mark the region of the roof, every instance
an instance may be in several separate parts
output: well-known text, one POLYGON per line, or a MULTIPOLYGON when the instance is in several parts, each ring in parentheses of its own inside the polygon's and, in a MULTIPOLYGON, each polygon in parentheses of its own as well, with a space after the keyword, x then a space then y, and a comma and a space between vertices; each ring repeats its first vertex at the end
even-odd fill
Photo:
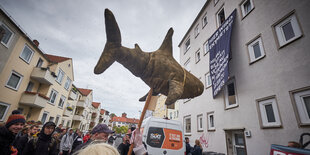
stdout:
POLYGON ((116 117, 116 116, 112 118, 112 121, 115 122, 120 122, 131 123, 138 124, 139 123, 139 119, 133 118, 120 117, 116 117))
POLYGON ((83 96, 87 96, 93 91, 91 89, 77 88, 81 93, 83 96))
POLYGON ((199 18, 207 6, 209 4, 210 0, 207 0, 202 8, 198 14, 188 30, 187 31, 186 33, 180 42, 178 46, 179 47, 180 47, 182 43, 186 38, 192 29, 195 25, 197 21, 198 19, 199 21, 199 18))
POLYGON ((104 115, 105 114, 105 110, 103 109, 101 109, 100 112, 101 115, 104 115))
POLYGON ((92 102, 92 106, 96 108, 98 108, 100 104, 99 102, 92 102))
POLYGON ((64 57, 47 54, 44 54, 51 62, 58 63, 71 59, 71 58, 64 57))

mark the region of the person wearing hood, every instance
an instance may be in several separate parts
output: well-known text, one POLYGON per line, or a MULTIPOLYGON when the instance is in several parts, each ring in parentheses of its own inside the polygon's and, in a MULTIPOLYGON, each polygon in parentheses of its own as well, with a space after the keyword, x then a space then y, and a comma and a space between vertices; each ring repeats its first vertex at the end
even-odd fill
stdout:
POLYGON ((66 134, 62 137, 59 150, 60 150, 59 155, 69 155, 71 152, 73 141, 73 129, 71 128, 69 129, 68 129, 66 134))
POLYGON ((25 123, 25 117, 22 115, 21 115, 20 111, 16 110, 14 110, 6 122, 5 125, 0 127, 0 152, 2 155, 6 155, 17 154, 18 152, 18 151, 13 145, 13 143, 15 139, 16 134, 22 130, 25 123))
POLYGON ((57 149, 57 144, 56 140, 52 137, 52 135, 55 130, 56 125, 52 122, 48 122, 43 125, 42 129, 38 135, 39 136, 29 141, 26 145, 23 151, 23 155, 43 155, 41 154, 48 155, 56 155, 58 154, 57 149))

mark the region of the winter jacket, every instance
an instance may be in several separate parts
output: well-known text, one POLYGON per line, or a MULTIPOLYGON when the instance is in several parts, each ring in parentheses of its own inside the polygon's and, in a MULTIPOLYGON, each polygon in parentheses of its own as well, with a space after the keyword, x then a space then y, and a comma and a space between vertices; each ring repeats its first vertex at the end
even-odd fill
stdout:
POLYGON ((47 122, 42 128, 42 129, 39 134, 38 137, 31 140, 27 143, 23 151, 23 155, 56 155, 58 154, 56 146, 57 146, 57 143, 55 139, 53 137, 52 139, 52 134, 48 135, 47 136, 44 132, 45 127, 48 126, 52 125, 57 126, 52 122, 47 122))
POLYGON ((192 151, 192 155, 202 155, 202 150, 200 146, 196 145, 194 145, 194 149, 192 151))
POLYGON ((1 126, 0 129, 0 154, 3 155, 11 155, 13 153, 12 148, 13 148, 13 151, 15 147, 13 147, 13 146, 13 142, 15 138, 15 135, 11 132, 4 126, 1 126))
POLYGON ((29 137, 27 134, 19 137, 16 137, 16 138, 13 144, 18 150, 18 155, 22 155, 22 153, 28 141, 29 137))
POLYGON ((73 150, 72 150, 71 154, 73 154, 78 151, 86 147, 94 141, 91 139, 88 140, 88 141, 84 143, 79 145, 73 150))
POLYGON ((72 150, 74 150, 77 146, 82 144, 83 143, 83 139, 79 136, 77 135, 73 140, 72 150))
POLYGON ((67 133, 62 137, 60 144, 60 149, 59 147, 60 152, 65 151, 71 151, 73 142, 73 132, 70 136, 70 133, 69 133, 71 129, 68 129, 67 133))

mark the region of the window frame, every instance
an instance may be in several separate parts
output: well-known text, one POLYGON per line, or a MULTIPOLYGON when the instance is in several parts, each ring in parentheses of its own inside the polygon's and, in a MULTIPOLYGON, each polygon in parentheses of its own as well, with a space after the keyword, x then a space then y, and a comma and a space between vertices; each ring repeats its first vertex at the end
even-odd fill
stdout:
POLYGON ((194 35, 196 39, 199 34, 200 33, 199 28, 199 24, 197 24, 194 29, 194 35))
POLYGON ((191 135, 191 115, 186 115, 188 116, 184 116, 183 119, 183 123, 185 124, 184 127, 184 135, 191 135), (189 124, 190 122, 190 130, 189 128, 190 132, 187 132, 186 127, 187 127, 186 122, 187 118, 188 119, 190 120, 189 124))
POLYGON ((66 101, 66 97, 63 95, 62 94, 58 102, 58 108, 64 109, 63 108, 66 101), (62 105, 60 105, 61 103, 62 100, 62 105))
POLYGON ((259 117, 259 122, 262 129, 269 128, 281 128, 282 126, 282 122, 278 105, 277 100, 275 95, 271 95, 273 96, 270 96, 259 99, 256 100, 257 109, 259 117), (273 112, 275 120, 275 122, 268 122, 268 120, 265 107, 267 105, 272 105, 273 112))
POLYGON ((210 50, 210 48, 208 42, 208 38, 203 45, 203 47, 204 55, 208 54, 210 50), (207 48, 206 47, 208 47, 208 51, 207 48), (206 46, 207 45, 209 46, 206 46))
POLYGON ((42 124, 46 124, 45 123, 49 116, 49 112, 48 111, 44 111, 41 117, 41 120, 42 124), (46 119, 45 117, 44 123, 42 119, 43 119, 44 114, 46 114, 46 119))
POLYGON ((4 43, 2 40, 4 37, 0 40, 1 44, 5 46, 6 48, 10 48, 9 47, 15 35, 15 33, 8 27, 10 26, 8 26, 3 22, 0 21, 0 26, 2 26, 2 25, 8 29, 12 34, 7 43, 4 43))
POLYGON ((261 35, 260 34, 251 40, 246 44, 247 50, 249 61, 249 63, 250 65, 264 58, 266 55, 262 39, 261 35), (257 58, 255 58, 254 49, 254 45, 256 44, 258 43, 260 50, 261 56, 257 58))
POLYGON ((53 105, 55 105, 56 100, 58 95, 58 91, 57 91, 53 89, 52 89, 50 94, 50 98, 49 96, 50 100, 47 102, 53 105), (51 102, 52 98, 52 94, 53 94, 56 93, 56 95, 54 99, 54 102, 51 102))
POLYGON ((31 61, 34 54, 34 51, 31 49, 33 48, 31 48, 26 44, 25 44, 23 49, 20 54, 19 57, 20 58, 25 62, 28 64, 30 64, 31 61), (28 48, 31 52, 31 56, 30 54, 29 60, 27 60, 24 58, 22 56, 23 53, 26 48, 28 48))
POLYGON ((8 88, 12 89, 16 91, 18 91, 18 90, 23 79, 23 75, 19 73, 14 70, 12 70, 10 75, 7 81, 5 86, 8 88), (16 88, 12 87, 13 86, 8 85, 8 83, 10 80, 12 76, 12 74, 14 74, 18 76, 19 78, 20 76, 20 78, 17 84, 16 88))
POLYGON ((208 19, 207 12, 206 12, 203 17, 202 20, 202 30, 208 23, 208 19), (206 23, 205 20, 204 19, 206 19, 206 23))
POLYGON ((201 53, 199 48, 195 53, 195 59, 196 65, 201 59, 201 53), (198 56, 199 54, 199 58, 198 56))
POLYGON ((184 54, 186 54, 189 49, 191 48, 190 37, 190 35, 186 40, 184 44, 185 50, 184 54), (189 45, 187 45, 187 42, 189 42, 189 45))
POLYGON ((243 0, 240 4, 241 13, 242 15, 242 20, 244 18, 253 11, 255 7, 253 1, 254 0, 243 0), (249 1, 251 5, 251 10, 250 10, 246 13, 245 14, 245 9, 244 4, 248 1, 249 1))
POLYGON ((215 122, 214 111, 210 112, 207 112, 207 130, 210 131, 215 131, 216 130, 215 126, 215 122), (211 125, 211 118, 210 120, 211 116, 213 116, 213 128, 211 125))
POLYGON ((218 28, 224 23, 220 23, 219 15, 223 10, 224 12, 224 16, 225 18, 223 22, 226 20, 225 14, 224 3, 223 6, 219 7, 221 8, 216 12, 216 18, 217 28, 218 28))
POLYGON ((0 101, 0 105, 5 106, 6 106, 6 110, 5 110, 2 118, 0 118, 0 121, 4 121, 4 120, 6 117, 8 113, 8 109, 9 110, 11 105, 0 101))
POLYGON ((191 71, 190 60, 190 58, 189 58, 185 61, 184 66, 184 67, 189 73, 191 71))
POLYGON ((225 110, 232 109, 230 108, 235 108, 239 106, 238 102, 238 98, 236 86, 236 80, 234 78, 230 78, 232 79, 229 79, 226 83, 224 87, 224 91, 223 95, 224 94, 225 110), (227 86, 232 83, 233 83, 234 83, 234 88, 236 103, 232 105, 229 105, 228 93, 228 89, 227 86))
POLYGON ((300 99, 302 98, 300 97, 306 97, 310 96, 310 86, 306 86, 308 87, 302 87, 304 88, 297 89, 290 91, 289 92, 295 115, 299 127, 303 127, 310 126, 310 118, 307 119, 307 111, 305 109, 301 109, 301 108, 305 108, 304 105, 299 105, 297 104, 301 104, 304 102, 299 102, 295 100, 300 99), (297 95, 299 96, 296 96, 297 95), (297 98, 298 97, 300 98, 297 98))
POLYGON ((64 88, 67 90, 69 90, 70 85, 72 81, 67 75, 67 79, 65 83, 64 88), (67 85, 68 81, 70 81, 69 84, 68 83, 67 85), (66 86, 67 86, 67 87, 66 88, 66 86))
POLYGON ((279 21, 272 25, 273 32, 275 37, 278 48, 279 49, 286 46, 302 37, 303 36, 303 32, 301 26, 301 25, 298 18, 296 12, 295 14, 295 9, 288 14, 279 20, 279 21), (285 38, 283 31, 282 26, 288 23, 289 22, 291 22, 291 23, 295 37, 292 38, 286 41, 285 38), (293 24, 292 20, 293 21, 295 22, 293 24))
POLYGON ((205 75, 205 89, 207 89, 211 87, 212 85, 211 77, 210 76, 210 72, 207 72, 205 75), (208 84, 208 80, 210 79, 210 84, 208 84), (209 77, 209 78, 208 79, 208 77, 209 77))
POLYGON ((63 78, 64 80, 65 73, 60 67, 58 70, 57 79, 56 77, 56 82, 60 84, 61 86, 62 82, 63 78), (61 74, 62 72, 62 76, 60 80, 59 78, 60 72, 61 74))
POLYGON ((197 114, 197 132, 203 132, 204 128, 203 130, 203 114, 199 114, 198 116, 197 114), (200 128, 200 124, 201 122, 201 126, 200 128), (201 119, 201 120, 200 121, 200 119, 201 119))

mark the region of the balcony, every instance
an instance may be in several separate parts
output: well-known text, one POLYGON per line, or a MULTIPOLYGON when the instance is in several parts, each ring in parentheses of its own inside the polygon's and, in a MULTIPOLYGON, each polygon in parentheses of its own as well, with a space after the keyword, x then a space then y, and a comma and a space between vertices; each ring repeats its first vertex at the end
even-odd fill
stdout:
POLYGON ((52 85, 55 80, 55 79, 51 73, 48 69, 44 68, 35 67, 32 71, 31 76, 31 78, 35 80, 40 82, 41 83, 49 85, 52 85))
POLYGON ((69 99, 72 100, 76 100, 78 96, 77 93, 71 90, 69 94, 69 99))
POLYGON ((85 108, 86 107, 86 103, 83 101, 79 101, 78 103, 77 101, 76 107, 80 107, 85 108))
POLYGON ((98 117, 97 116, 97 113, 95 112, 93 112, 91 117, 94 118, 98 117))
MULTIPOLYGON (((73 110, 70 111, 68 108, 68 106, 64 111, 63 116, 72 116, 73 114, 73 110)), ((71 107, 71 109, 72 109, 72 108, 71 107)))
POLYGON ((72 120, 76 121, 80 121, 83 120, 83 116, 78 115, 74 115, 72 119, 72 120))
POLYGON ((31 92, 25 91, 22 95, 20 100, 19 103, 25 105, 33 107, 43 108, 47 105, 46 104, 49 100, 49 98, 41 94, 35 92, 31 92))

